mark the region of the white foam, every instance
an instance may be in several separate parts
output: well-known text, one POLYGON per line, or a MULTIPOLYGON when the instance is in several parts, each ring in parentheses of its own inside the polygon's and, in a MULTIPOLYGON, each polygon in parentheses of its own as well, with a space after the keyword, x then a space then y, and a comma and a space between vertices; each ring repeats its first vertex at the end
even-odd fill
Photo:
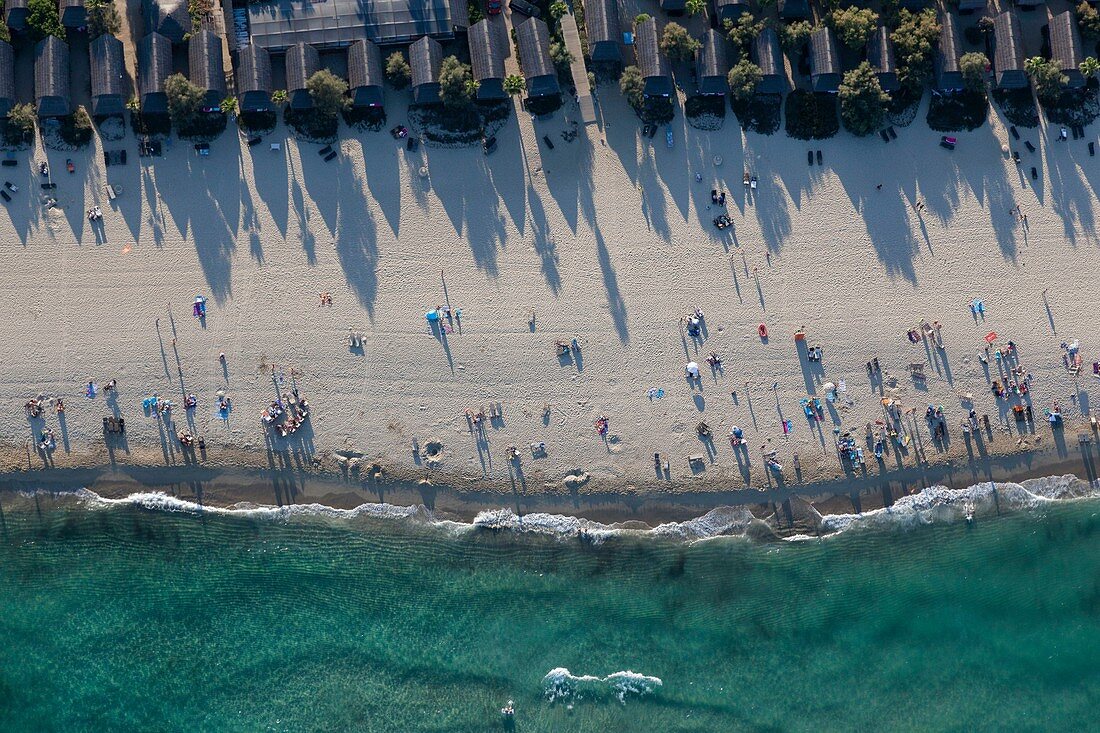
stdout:
POLYGON ((640 697, 654 693, 663 686, 663 682, 659 677, 645 675, 628 670, 616 672, 605 677, 589 675, 574 675, 566 668, 560 667, 551 670, 543 678, 544 695, 551 702, 562 700, 600 699, 610 693, 624 705, 628 696, 640 697))

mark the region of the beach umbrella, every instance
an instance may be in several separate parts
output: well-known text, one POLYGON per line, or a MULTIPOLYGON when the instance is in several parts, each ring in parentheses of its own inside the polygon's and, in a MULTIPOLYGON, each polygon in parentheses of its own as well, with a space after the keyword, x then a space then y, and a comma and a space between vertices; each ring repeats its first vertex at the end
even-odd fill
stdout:
POLYGON ((985 341, 989 344, 991 344, 997 340, 998 336, 999 335, 995 332, 990 331, 985 337, 985 341))
POLYGON ((692 377, 699 377, 699 368, 697 362, 691 361, 686 366, 686 372, 692 377))
POLYGON ((425 317, 427 321, 431 322, 435 322, 439 320, 439 315, 438 310, 433 310, 426 312, 425 317))

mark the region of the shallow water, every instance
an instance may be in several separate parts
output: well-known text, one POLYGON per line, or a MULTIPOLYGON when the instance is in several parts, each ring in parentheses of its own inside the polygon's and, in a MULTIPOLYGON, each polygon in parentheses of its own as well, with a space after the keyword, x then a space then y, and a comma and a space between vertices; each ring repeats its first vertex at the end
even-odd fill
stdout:
POLYGON ((516 701, 516 731, 907 730, 1084 730, 1094 725, 1093 704, 1100 693, 1100 501, 1084 499, 1004 512, 980 512, 976 521, 882 521, 821 540, 762 542, 727 536, 690 544, 655 536, 609 535, 599 545, 569 537, 445 526, 359 515, 204 514, 72 501, 35 511, 7 511, 0 540, 0 718, 4 731, 241 730, 487 731, 505 729, 498 709, 509 699, 516 701))

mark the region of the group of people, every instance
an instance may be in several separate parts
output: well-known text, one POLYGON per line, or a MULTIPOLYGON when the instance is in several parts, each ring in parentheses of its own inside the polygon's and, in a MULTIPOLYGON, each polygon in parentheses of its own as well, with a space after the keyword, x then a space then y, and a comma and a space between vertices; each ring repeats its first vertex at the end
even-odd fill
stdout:
POLYGON ((87 211, 87 216, 88 220, 93 222, 103 219, 103 214, 99 206, 95 206, 87 211))
POLYGON ((299 395, 298 390, 296 389, 291 392, 284 392, 281 398, 273 401, 260 417, 265 425, 273 428, 280 437, 286 437, 296 432, 305 422, 309 416, 309 407, 307 401, 299 395))

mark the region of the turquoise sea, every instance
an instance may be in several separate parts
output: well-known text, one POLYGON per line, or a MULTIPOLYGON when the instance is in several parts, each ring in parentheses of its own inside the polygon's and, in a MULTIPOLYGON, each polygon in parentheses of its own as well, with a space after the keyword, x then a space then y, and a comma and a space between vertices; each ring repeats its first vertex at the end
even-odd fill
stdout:
POLYGON ((547 516, 521 524, 503 513, 471 525, 437 524, 399 510, 199 512, 186 503, 152 495, 112 502, 89 497, 5 499, 0 539, 0 729, 7 731, 561 731, 1095 730, 1100 678, 1100 500, 1048 500, 1090 493, 1083 484, 1059 479, 958 492, 933 491, 872 516, 827 518, 834 535, 798 541, 736 536, 696 539, 712 531, 743 534, 743 515, 731 511, 656 532, 621 532, 547 516), (512 699, 517 713, 511 725, 499 711, 512 699))

